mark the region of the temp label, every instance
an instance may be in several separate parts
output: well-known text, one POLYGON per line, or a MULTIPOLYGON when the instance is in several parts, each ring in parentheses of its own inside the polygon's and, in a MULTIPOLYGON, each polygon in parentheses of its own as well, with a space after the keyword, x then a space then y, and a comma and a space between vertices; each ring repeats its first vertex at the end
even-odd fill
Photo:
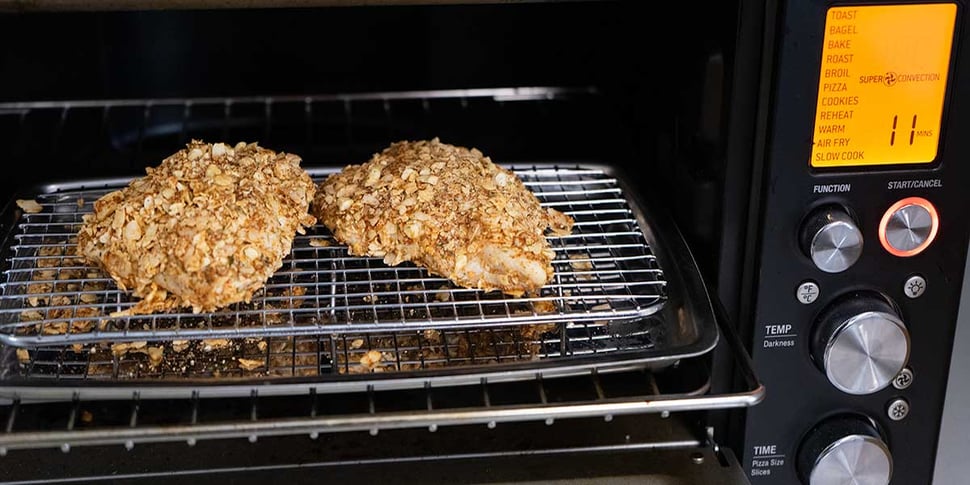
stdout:
POLYGON ((794 348, 796 335, 792 324, 788 323, 782 323, 780 324, 768 324, 764 325, 764 337, 762 345, 764 349, 777 349, 794 348))
POLYGON ((957 6, 951 3, 836 7, 828 9, 825 27, 811 158, 812 167, 840 167, 910 163, 929 163, 936 160, 957 6))

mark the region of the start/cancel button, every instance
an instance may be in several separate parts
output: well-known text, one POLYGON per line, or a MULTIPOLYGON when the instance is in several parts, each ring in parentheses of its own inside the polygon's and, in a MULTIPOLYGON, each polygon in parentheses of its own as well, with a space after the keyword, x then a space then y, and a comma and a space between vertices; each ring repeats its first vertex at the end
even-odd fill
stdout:
POLYGON ((939 229, 939 216, 933 204, 921 197, 910 197, 898 201, 888 208, 882 217, 878 231, 881 244, 890 254, 901 257, 909 257, 917 255, 929 247, 935 238, 939 229))

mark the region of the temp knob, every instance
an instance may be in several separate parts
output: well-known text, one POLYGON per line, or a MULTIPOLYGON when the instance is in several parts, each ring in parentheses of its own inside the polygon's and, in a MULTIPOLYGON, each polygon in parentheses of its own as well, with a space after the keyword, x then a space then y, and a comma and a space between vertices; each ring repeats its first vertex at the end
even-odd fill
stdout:
POLYGON ((844 271, 853 265, 858 259, 861 254, 863 246, 863 237, 854 220, 841 206, 829 205, 815 210, 809 214, 803 222, 800 235, 802 249, 819 269, 828 273, 836 273, 844 271))
POLYGON ((934 240, 939 228, 939 217, 935 208, 928 200, 918 197, 909 197, 896 202, 887 210, 881 220, 879 228, 879 238, 882 245, 889 253, 901 257, 909 257, 918 254, 927 248, 934 240))
POLYGON ((909 358, 910 339, 907 329, 893 306, 878 293, 858 292, 839 298, 820 313, 814 328, 812 342, 812 355, 817 366, 825 373, 832 385, 844 392, 855 395, 870 394, 885 388, 905 366, 909 358))
POLYGON ((814 427, 805 437, 797 455, 797 469, 802 481, 807 485, 851 484, 860 485, 887 485, 892 477, 893 466, 891 454, 881 435, 870 420, 861 416, 851 415, 841 415, 827 420, 814 427))

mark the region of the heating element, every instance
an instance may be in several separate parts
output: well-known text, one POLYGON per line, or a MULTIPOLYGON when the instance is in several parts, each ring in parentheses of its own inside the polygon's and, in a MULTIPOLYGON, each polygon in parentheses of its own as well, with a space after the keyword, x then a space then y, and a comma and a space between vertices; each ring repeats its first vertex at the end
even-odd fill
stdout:
MULTIPOLYGON (((387 146, 391 141, 439 138, 446 143, 478 147, 497 161, 547 158, 602 159, 612 146, 602 144, 615 120, 607 112, 596 89, 589 87, 517 87, 496 88, 278 96, 46 101, 0 103, 0 128, 9 141, 0 145, 0 157, 12 164, 27 164, 40 158, 56 160, 61 168, 57 174, 34 174, 31 180, 49 182, 51 176, 69 180, 125 174, 142 175, 144 166, 153 166, 194 138, 212 142, 258 141, 262 146, 301 155, 305 165, 341 166, 365 161, 375 152, 387 146)), ((18 188, 28 181, 20 179, 18 188)))

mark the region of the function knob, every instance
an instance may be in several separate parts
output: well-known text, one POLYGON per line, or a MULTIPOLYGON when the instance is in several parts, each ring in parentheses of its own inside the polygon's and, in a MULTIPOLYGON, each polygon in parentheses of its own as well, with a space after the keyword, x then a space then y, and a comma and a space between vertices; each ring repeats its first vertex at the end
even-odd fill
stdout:
POLYGON ((828 273, 836 273, 844 271, 853 265, 858 259, 861 254, 863 246, 863 236, 855 222, 845 209, 837 205, 827 205, 812 211, 803 222, 800 233, 801 248, 819 269, 828 273))
POLYGON ((813 428, 806 436, 802 443, 797 456, 797 467, 800 478, 807 485, 849 484, 864 485, 887 485, 892 477, 893 466, 891 454, 881 435, 869 419, 855 415, 841 415, 824 421, 813 428))
POLYGON ((895 309, 885 298, 875 293, 859 292, 842 297, 827 307, 820 313, 813 330, 812 355, 816 364, 826 375, 831 384, 843 392, 855 395, 871 394, 887 387, 908 362, 910 343, 908 331, 895 309))
POLYGON ((891 254, 901 257, 909 257, 918 254, 927 248, 934 240, 939 228, 939 217, 935 208, 928 200, 918 197, 909 197, 896 202, 886 211, 880 223, 879 230, 879 236, 882 246, 891 254))

